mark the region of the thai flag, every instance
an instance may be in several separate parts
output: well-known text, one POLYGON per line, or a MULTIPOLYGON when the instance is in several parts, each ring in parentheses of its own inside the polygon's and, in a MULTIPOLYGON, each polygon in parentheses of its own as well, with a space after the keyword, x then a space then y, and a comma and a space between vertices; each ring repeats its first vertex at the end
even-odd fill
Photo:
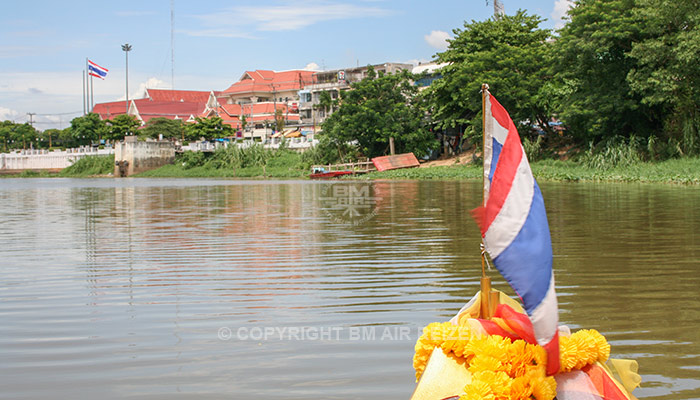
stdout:
POLYGON ((507 111, 487 91, 485 100, 484 191, 484 205, 474 211, 479 223, 484 244, 496 267, 520 297, 533 326, 536 340, 548 351, 547 373, 552 376, 559 370, 558 321, 558 310, 552 264, 551 238, 542 194, 533 176, 516 128, 507 111))
POLYGON ((89 75, 92 76, 99 78, 105 80, 103 79, 107 76, 108 70, 109 69, 104 68, 93 62, 89 60, 88 61, 88 65, 89 75))

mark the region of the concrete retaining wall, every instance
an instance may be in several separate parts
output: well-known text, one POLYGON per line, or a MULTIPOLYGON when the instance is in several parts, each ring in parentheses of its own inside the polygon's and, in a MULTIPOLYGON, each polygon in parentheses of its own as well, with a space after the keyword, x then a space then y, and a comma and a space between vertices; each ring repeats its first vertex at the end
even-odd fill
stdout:
POLYGON ((90 147, 71 149, 64 151, 32 150, 23 150, 18 153, 4 153, 0 154, 0 170, 5 172, 29 170, 60 170, 68 167, 81 158, 88 156, 103 155, 108 155, 114 152, 112 149, 107 149, 97 150, 90 147))
POLYGON ((120 142, 115 145, 115 163, 114 176, 119 177, 124 177, 160 167, 164 165, 172 163, 175 157, 175 146, 172 142, 164 141, 151 141, 141 142, 137 141, 135 136, 127 136, 124 141, 120 142))

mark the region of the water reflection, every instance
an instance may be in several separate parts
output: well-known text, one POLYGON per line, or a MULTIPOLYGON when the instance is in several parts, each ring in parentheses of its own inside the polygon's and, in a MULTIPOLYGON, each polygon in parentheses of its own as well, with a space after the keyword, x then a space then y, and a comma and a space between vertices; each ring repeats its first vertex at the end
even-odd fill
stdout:
MULTIPOLYGON (((413 388, 411 361, 413 343, 424 324, 449 318, 479 287, 479 232, 468 214, 480 201, 479 181, 429 182, 304 182, 185 180, 28 180, 0 179, 0 225, 4 240, 0 255, 7 263, 0 269, 0 388, 10 398, 65 397, 85 398, 134 396, 163 399, 179 392, 191 397, 365 398, 408 398, 413 388), (343 337, 314 340, 240 340, 234 336, 240 330, 303 327, 341 329, 343 337), (353 328, 378 328, 375 340, 351 340, 347 333, 353 328), (379 340, 382 331, 408 327, 411 339, 379 340), (221 327, 230 329, 235 338, 221 341, 217 335, 221 327)), ((645 383, 637 393, 640 398, 690 399, 700 397, 700 339, 696 330, 700 319, 700 301, 693 290, 700 284, 698 256, 700 210, 696 187, 542 183, 552 234, 562 323, 601 330, 612 343, 615 356, 638 358, 645 383)), ((494 278, 495 287, 508 291, 500 278, 494 278)))

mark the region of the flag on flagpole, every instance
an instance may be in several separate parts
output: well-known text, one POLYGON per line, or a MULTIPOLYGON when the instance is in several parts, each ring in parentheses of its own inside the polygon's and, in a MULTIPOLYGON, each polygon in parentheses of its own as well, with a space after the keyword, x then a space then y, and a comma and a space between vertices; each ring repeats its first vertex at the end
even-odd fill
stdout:
POLYGON ((88 60, 88 65, 89 75, 92 76, 99 78, 104 80, 104 79, 107 75, 108 71, 109 70, 103 67, 102 67, 95 63, 90 60, 88 60))
POLYGON ((546 349, 548 354, 547 374, 552 375, 559 370, 558 319, 558 309, 553 276, 551 238, 542 194, 533 176, 515 125, 504 107, 487 91, 485 96, 484 141, 484 204, 473 212, 480 226, 484 245, 496 267, 520 297, 533 326, 536 341, 546 349))

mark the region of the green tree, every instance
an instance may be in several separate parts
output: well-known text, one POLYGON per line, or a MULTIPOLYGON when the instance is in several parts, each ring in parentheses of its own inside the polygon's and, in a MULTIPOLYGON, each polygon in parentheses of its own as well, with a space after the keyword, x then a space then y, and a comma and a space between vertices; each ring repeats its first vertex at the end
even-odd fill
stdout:
MULTIPOLYGON (((454 29, 454 38, 449 41, 448 49, 436 55, 436 61, 448 64, 440 70, 442 77, 434 81, 426 92, 430 100, 433 119, 437 127, 441 129, 467 127, 465 131, 477 144, 481 142, 481 117, 482 103, 480 93, 481 85, 487 82, 492 93, 507 110, 515 122, 537 123, 544 130, 548 130, 551 111, 538 94, 541 86, 549 79, 547 56, 550 47, 547 41, 551 35, 549 30, 538 28, 543 20, 538 16, 532 16, 521 10, 514 15, 504 15, 499 20, 474 21, 464 24, 464 29, 454 29)), ((520 133, 527 133, 528 129, 520 133)))
POLYGON ((15 124, 8 120, 6 120, 0 123, 0 140, 2 144, 3 151, 7 152, 9 148, 8 146, 11 139, 12 141, 12 134, 15 124))
POLYGON ((62 130, 51 128, 53 129, 48 129, 42 132, 41 136, 44 141, 49 148, 54 147, 58 142, 61 131, 62 130))
POLYGON ((597 141, 617 135, 628 137, 634 135, 647 136, 659 128, 659 109, 643 103, 641 95, 632 92, 627 79, 628 74, 638 66, 638 61, 628 55, 634 45, 645 37, 645 24, 635 20, 636 0, 578 0, 569 12, 570 20, 560 32, 560 36, 555 42, 553 58, 557 84, 556 101, 562 119, 574 134, 580 139, 597 141))
POLYGON ((322 125, 323 133, 329 140, 329 147, 338 149, 340 158, 344 158, 349 143, 356 143, 356 149, 365 156, 372 157, 389 153, 389 138, 394 138, 396 151, 400 153, 405 152, 413 152, 420 158, 438 144, 426 125, 426 108, 421 97, 417 96, 418 88, 412 84, 413 75, 406 70, 395 74, 377 74, 370 66, 366 78, 351 85, 352 90, 342 92, 340 104, 335 112, 328 117, 322 125))
POLYGON ((90 113, 83 116, 74 118, 71 122, 71 133, 76 142, 81 145, 87 144, 93 141, 99 140, 106 130, 105 124, 96 113, 90 113))
POLYGON ((314 104, 314 108, 324 111, 324 114, 327 115, 333 112, 338 105, 338 100, 333 100, 331 96, 329 91, 322 91, 319 96, 319 103, 315 105, 314 104))
POLYGON ((71 127, 67 127, 67 128, 62 129, 58 136, 60 146, 65 148, 69 148, 78 146, 78 142, 74 136, 71 127))
POLYGON ((284 115, 282 111, 282 109, 277 109, 275 112, 275 128, 276 132, 280 132, 284 130, 285 124, 285 120, 284 115))
POLYGON ((104 139, 109 140, 122 140, 125 136, 137 134, 137 130, 141 125, 137 118, 131 115, 125 114, 121 114, 105 122, 104 139))
POLYGON ((11 128, 10 137, 13 142, 14 140, 14 147, 18 149, 21 144, 22 149, 27 149, 25 148, 30 147, 31 143, 35 142, 37 137, 38 133, 28 122, 23 124, 15 124, 11 128))
POLYGON ((201 138, 205 140, 211 140, 217 138, 222 138, 232 136, 233 130, 229 125, 223 124, 223 119, 217 116, 213 116, 209 118, 196 117, 195 123, 187 124, 185 130, 185 137, 189 140, 197 140, 201 138))
POLYGON ((150 119, 148 122, 142 129, 142 133, 149 138, 157 139, 162 135, 163 139, 183 139, 184 131, 185 128, 182 119, 170 119, 162 117, 150 119))
POLYGON ((241 131, 245 131, 246 127, 247 127, 248 123, 246 115, 242 115, 240 120, 241 122, 241 131))
POLYGON ((680 152, 697 154, 700 149, 700 0, 637 0, 638 7, 634 11, 635 23, 645 26, 648 35, 646 39, 632 44, 632 48, 628 55, 637 63, 629 72, 627 79, 633 92, 641 96, 642 103, 651 106, 659 106, 663 108, 666 139, 678 143, 680 152))

